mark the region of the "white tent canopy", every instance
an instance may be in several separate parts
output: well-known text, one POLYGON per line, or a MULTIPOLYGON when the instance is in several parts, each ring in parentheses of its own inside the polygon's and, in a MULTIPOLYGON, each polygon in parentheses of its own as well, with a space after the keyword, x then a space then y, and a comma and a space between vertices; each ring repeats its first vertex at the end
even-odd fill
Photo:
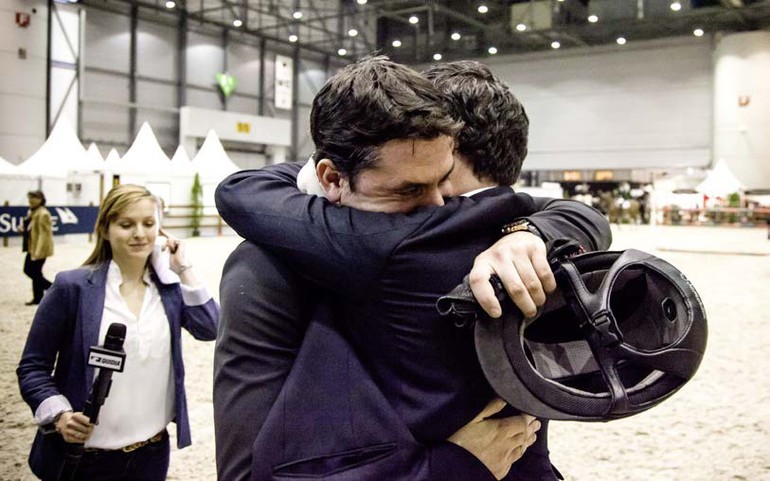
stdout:
POLYGON ((101 155, 98 148, 95 143, 91 143, 86 152, 85 161, 87 165, 92 168, 89 170, 103 171, 104 167, 104 159, 101 155))
POLYGON ((120 162, 120 156, 115 148, 112 148, 108 153, 105 159, 105 170, 112 171, 119 166, 120 162))
POLYGON ((708 175, 696 188, 697 191, 712 197, 718 197, 725 198, 730 194, 735 193, 743 189, 744 185, 738 180, 728 167, 724 159, 720 159, 708 175))
POLYGON ((0 175, 13 175, 17 174, 17 166, 0 157, 0 175))
POLYGON ((86 160, 86 151, 66 117, 62 116, 57 122, 48 138, 38 150, 18 167, 19 173, 37 176, 48 177, 64 178, 72 171, 87 171, 92 170, 86 160))
POLYGON ((194 174, 189 156, 185 148, 180 144, 171 159, 172 170, 175 174, 186 175, 192 177, 194 174))
POLYGON ((241 169, 229 158, 214 130, 210 130, 207 135, 201 148, 192 161, 192 171, 198 173, 202 180, 213 182, 219 182, 229 175, 241 169))
POLYGON ((117 161, 110 160, 108 167, 110 171, 116 174, 138 174, 144 176, 151 176, 159 174, 167 174, 171 173, 171 165, 170 161, 161 148, 149 124, 145 122, 141 127, 133 143, 124 156, 117 161))

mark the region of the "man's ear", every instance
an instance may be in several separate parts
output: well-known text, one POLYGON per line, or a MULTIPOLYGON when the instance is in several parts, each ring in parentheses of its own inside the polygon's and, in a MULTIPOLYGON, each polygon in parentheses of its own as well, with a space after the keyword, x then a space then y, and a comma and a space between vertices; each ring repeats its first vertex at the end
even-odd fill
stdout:
POLYGON ((325 197, 331 202, 336 203, 340 202, 343 178, 332 160, 324 158, 316 162, 316 173, 321 186, 326 193, 325 197))

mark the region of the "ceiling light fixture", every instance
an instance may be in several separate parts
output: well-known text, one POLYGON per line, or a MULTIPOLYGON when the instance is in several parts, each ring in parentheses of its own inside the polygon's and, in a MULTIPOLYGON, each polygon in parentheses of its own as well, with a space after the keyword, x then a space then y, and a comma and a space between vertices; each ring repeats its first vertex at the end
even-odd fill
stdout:
POLYGON ((591 23, 596 23, 598 20, 598 16, 594 14, 592 14, 586 19, 591 23))
POLYGON ((616 41, 618 45, 625 45, 627 41, 624 37, 618 37, 616 41))
POLYGON ((400 40, 396 39, 392 41, 392 46, 396 48, 401 47, 402 43, 400 40))
POLYGON ((693 31, 693 35, 697 36, 695 37, 700 37, 704 35, 704 30, 699 28, 698 28, 694 30, 693 31))
POLYGON ((490 55, 494 55, 498 53, 498 49, 496 47, 492 46, 493 47, 489 47, 488 52, 490 55))
POLYGON ((303 17, 303 13, 300 11, 294 11, 292 15, 293 18, 296 19, 300 19, 303 17))
POLYGON ((290 42, 294 43, 298 41, 298 36, 295 34, 291 34, 288 39, 289 39, 290 42))
POLYGON ((674 1, 676 2, 672 2, 670 5, 671 10, 677 12, 681 10, 682 6, 682 4, 678 1, 674 1))
POLYGON ((479 5, 478 9, 477 9, 479 13, 484 14, 488 12, 488 8, 487 6, 482 4, 483 5, 479 5))
POLYGON ((440 61, 442 59, 442 55, 440 53, 436 53, 433 55, 433 59, 436 61, 440 61))
POLYGON ((232 25, 237 28, 242 26, 243 22, 239 19, 234 19, 232 25))
POLYGON ((517 31, 522 32, 526 30, 527 28, 526 24, 522 23, 518 23, 520 24, 517 24, 516 29, 517 31))
POLYGON ((417 16, 413 15, 409 17, 409 23, 413 24, 413 25, 418 23, 419 22, 419 18, 417 16))
POLYGON ((348 31, 348 35, 351 37, 354 37, 358 35, 358 31, 355 29, 351 29, 348 31))
POLYGON ((345 56, 347 54, 347 50, 344 48, 340 48, 337 53, 341 56, 345 56))
POLYGON ((455 32, 451 34, 451 39, 455 41, 457 41, 461 39, 461 34, 457 32, 455 32))
POLYGON ((556 41, 553 41, 551 44, 552 49, 559 49, 561 45, 560 42, 556 41))
POLYGON ((367 0, 357 0, 357 3, 360 5, 365 5, 367 2, 367 0))
POLYGON ((174 1, 168 0, 167 2, 166 0, 165 7, 168 9, 173 9, 176 5, 174 1))

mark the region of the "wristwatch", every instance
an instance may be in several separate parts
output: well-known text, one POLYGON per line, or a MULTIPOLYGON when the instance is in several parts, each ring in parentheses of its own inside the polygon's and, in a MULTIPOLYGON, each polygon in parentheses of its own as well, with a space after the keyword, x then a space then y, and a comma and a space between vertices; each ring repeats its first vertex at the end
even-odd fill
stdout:
POLYGON ((509 224, 507 224, 501 228, 501 235, 506 235, 511 234, 517 232, 526 231, 532 234, 542 238, 542 237, 538 229, 526 219, 521 219, 509 224))

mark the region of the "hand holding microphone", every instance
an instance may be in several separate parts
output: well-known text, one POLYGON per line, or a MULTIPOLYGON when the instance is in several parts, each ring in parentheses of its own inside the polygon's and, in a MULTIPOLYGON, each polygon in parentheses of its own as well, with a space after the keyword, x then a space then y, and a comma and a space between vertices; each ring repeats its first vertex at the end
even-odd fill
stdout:
POLYGON ((55 426, 57 432, 62 435, 65 442, 70 443, 82 444, 86 442, 92 433, 94 426, 86 416, 81 412, 76 412, 66 411, 61 414, 56 421, 55 426))

